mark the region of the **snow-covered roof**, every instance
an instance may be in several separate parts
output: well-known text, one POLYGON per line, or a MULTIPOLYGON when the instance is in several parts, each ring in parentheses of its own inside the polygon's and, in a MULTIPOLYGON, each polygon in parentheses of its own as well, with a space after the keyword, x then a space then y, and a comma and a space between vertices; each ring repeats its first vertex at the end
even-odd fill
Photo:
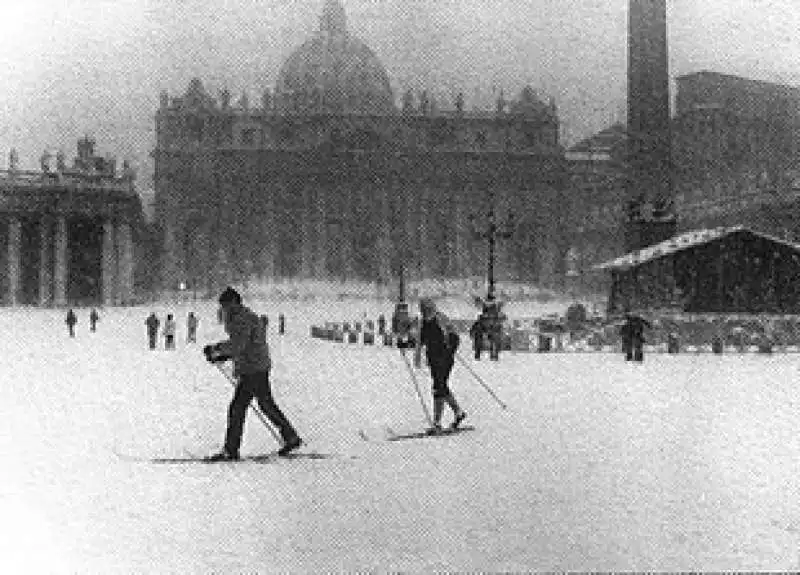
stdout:
POLYGON ((789 247, 800 252, 800 246, 775 237, 751 230, 743 226, 737 226, 695 230, 680 234, 659 243, 624 255, 614 259, 594 266, 597 270, 620 269, 628 269, 659 258, 665 256, 706 243, 737 232, 747 232, 754 235, 789 247))

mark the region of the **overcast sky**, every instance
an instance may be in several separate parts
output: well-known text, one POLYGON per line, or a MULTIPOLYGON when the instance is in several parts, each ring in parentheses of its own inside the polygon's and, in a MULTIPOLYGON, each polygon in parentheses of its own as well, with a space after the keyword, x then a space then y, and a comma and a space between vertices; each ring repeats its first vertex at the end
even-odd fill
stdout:
MULTIPOLYGON (((147 186, 152 165, 149 154, 154 144, 153 118, 161 89, 177 96, 196 75, 213 94, 226 85, 236 97, 245 89, 254 103, 265 86, 273 86, 283 60, 316 29, 323 0, 1 0, 0 11, 0 166, 7 166, 9 148, 17 147, 22 168, 36 168, 43 149, 64 149, 71 162, 77 138, 86 132, 97 139, 99 152, 129 159, 140 172, 140 185, 147 186)), ((563 144, 568 145, 618 119, 625 105, 627 0, 343 0, 350 30, 372 47, 388 71, 396 94, 408 88, 428 87, 446 104, 459 89, 465 93, 468 106, 490 107, 493 89, 503 88, 507 95, 515 95, 525 83, 557 101, 563 126, 563 144)), ((800 86, 800 0, 668 0, 671 76, 707 69, 800 86)))

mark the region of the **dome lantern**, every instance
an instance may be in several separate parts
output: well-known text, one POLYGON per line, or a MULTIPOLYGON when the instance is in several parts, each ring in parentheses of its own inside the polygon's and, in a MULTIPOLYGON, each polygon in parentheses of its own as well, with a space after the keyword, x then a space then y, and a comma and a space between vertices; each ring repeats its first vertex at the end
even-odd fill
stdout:
POLYGON ((275 89, 275 104, 278 112, 294 114, 349 114, 380 115, 395 113, 394 99, 388 75, 380 61, 370 48, 347 30, 346 14, 340 0, 326 0, 320 18, 319 30, 287 58, 280 71, 275 89))
POLYGON ((320 20, 320 33, 329 37, 341 37, 347 35, 347 25, 346 16, 344 8, 339 0, 326 0, 320 20))

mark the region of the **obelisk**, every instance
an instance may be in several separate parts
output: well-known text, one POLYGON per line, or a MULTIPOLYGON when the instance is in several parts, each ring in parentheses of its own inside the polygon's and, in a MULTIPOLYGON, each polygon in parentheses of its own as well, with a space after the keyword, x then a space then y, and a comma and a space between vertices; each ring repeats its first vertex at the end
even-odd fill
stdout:
POLYGON ((625 226, 626 251, 634 250, 662 241, 676 232, 676 220, 673 207, 669 77, 667 31, 666 0, 629 0, 628 68, 627 196, 625 226))

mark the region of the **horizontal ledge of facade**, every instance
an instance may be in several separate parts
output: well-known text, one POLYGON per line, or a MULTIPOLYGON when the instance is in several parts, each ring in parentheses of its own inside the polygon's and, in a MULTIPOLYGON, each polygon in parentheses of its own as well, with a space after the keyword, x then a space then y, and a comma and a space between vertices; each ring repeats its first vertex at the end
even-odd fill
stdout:
POLYGON ((392 155, 400 157, 407 156, 429 155, 433 153, 442 154, 450 154, 493 155, 529 157, 546 157, 560 160, 564 159, 562 153, 544 151, 508 150, 470 148, 462 149, 430 148, 431 149, 420 148, 410 151, 392 151, 385 149, 360 149, 332 150, 321 148, 283 147, 203 146, 165 146, 154 149, 152 155, 162 154, 185 155, 190 155, 201 152, 269 152, 280 153, 334 155, 392 155))
POLYGON ((208 118, 213 117, 248 118, 259 117, 265 119, 312 119, 356 118, 382 120, 389 119, 429 120, 442 119, 457 121, 468 120, 481 120, 488 121, 507 120, 540 123, 544 122, 555 125, 559 124, 558 117, 548 112, 537 114, 517 112, 468 111, 460 112, 454 110, 440 111, 433 113, 414 111, 409 112, 400 110, 383 114, 349 112, 335 113, 337 112, 289 111, 264 110, 259 108, 243 109, 230 108, 224 109, 190 108, 162 108, 157 111, 157 116, 180 116, 189 115, 208 118))
POLYGON ((133 188, 132 182, 84 182, 76 180, 67 180, 54 178, 50 179, 27 179, 5 178, 0 175, 0 189, 4 192, 8 190, 22 190, 29 189, 32 191, 40 191, 44 189, 56 191, 68 191, 79 190, 113 192, 134 196, 136 194, 133 188))

